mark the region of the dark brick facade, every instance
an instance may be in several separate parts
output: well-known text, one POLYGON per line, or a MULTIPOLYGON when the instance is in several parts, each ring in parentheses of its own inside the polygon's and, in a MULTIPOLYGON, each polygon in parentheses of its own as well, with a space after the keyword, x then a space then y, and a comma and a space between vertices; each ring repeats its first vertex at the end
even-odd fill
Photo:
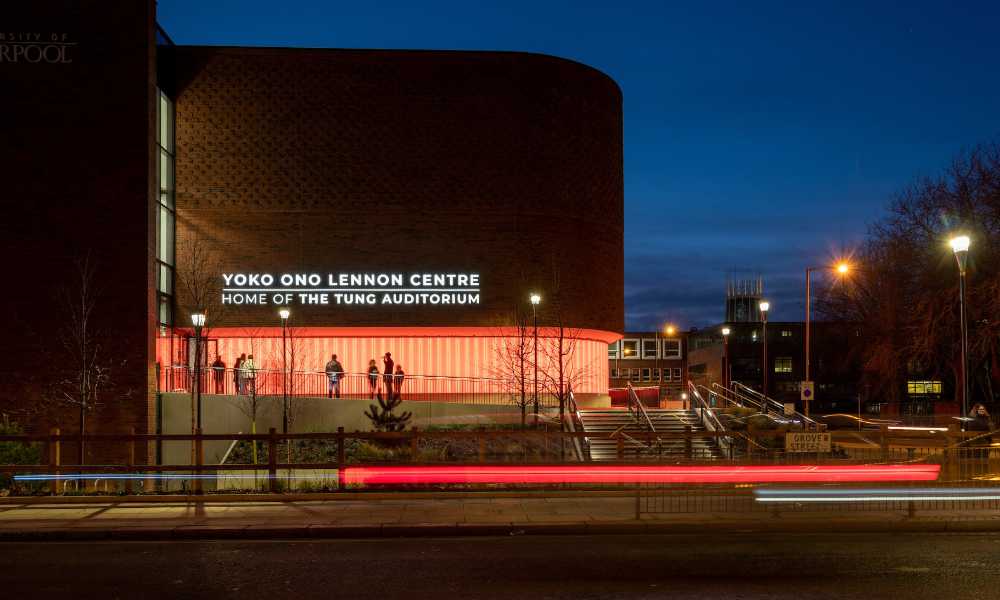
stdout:
MULTIPOLYGON (((88 254, 96 268, 96 287, 100 294, 91 319, 102 348, 100 358, 110 370, 110 382, 100 396, 101 406, 89 421, 88 432, 148 431, 150 426, 153 347, 152 212, 150 202, 155 182, 150 144, 154 117, 155 70, 154 1, 45 0, 28 2, 5 2, 0 8, 4 49, 0 47, 0 116, 2 181, 0 235, 4 294, 0 294, 0 314, 3 330, 0 368, 0 410, 38 430, 59 423, 68 434, 77 431, 76 411, 62 402, 53 384, 70 374, 71 366, 63 349, 61 331, 68 321, 61 295, 74 276, 74 260, 88 254), (11 48, 22 34, 39 34, 42 40, 61 42, 66 61, 34 62, 22 54, 16 62, 11 48)), ((66 449, 67 460, 73 460, 72 449, 66 449)))
MULTIPOLYGON (((623 213, 621 93, 612 80, 589 67, 558 58, 520 53, 318 50, 177 47, 176 54, 178 265, 193 237, 207 240, 227 269, 271 272, 388 271, 476 271, 482 274, 482 304, 479 308, 415 307, 304 307, 297 312, 298 325, 492 325, 508 317, 514 304, 525 304, 529 290, 540 290, 548 300, 554 292, 553 272, 558 273, 565 322, 575 327, 621 332, 623 325, 623 213)), ((226 311, 224 325, 275 325, 275 307, 226 311)))

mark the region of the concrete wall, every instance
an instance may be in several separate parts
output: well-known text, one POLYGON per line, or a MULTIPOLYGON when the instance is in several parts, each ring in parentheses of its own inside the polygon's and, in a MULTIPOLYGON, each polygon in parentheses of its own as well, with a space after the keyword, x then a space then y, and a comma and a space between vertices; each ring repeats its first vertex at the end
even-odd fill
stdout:
MULTIPOLYGON (((364 413, 372 402, 368 400, 311 398, 295 398, 290 401, 291 413, 294 418, 290 429, 295 432, 333 432, 342 426, 347 432, 371 430, 371 426, 364 413)), ((403 402, 402 409, 413 413, 412 426, 424 428, 430 425, 507 423, 520 421, 519 408, 509 405, 469 405, 451 402, 403 402)), ((228 396, 202 395, 202 421, 204 433, 250 433, 249 404, 246 396, 228 396)), ((162 434, 185 434, 191 431, 191 395, 167 393, 161 395, 162 434)), ((260 396, 258 400, 257 432, 266 433, 271 426, 280 431, 282 426, 282 396, 260 396)), ((190 464, 190 444, 186 442, 164 442, 161 458, 161 464, 190 464)), ((219 463, 231 443, 226 441, 209 441, 204 444, 205 463, 219 463)), ((600 398, 588 399, 580 402, 601 405, 600 398)))

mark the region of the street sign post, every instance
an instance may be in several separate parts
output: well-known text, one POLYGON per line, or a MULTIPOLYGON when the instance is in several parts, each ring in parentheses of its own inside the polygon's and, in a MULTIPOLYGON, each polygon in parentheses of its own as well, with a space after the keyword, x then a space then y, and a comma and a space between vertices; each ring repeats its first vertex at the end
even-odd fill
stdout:
POLYGON ((810 403, 814 396, 814 381, 802 381, 800 384, 800 399, 803 405, 805 416, 810 416, 810 403))

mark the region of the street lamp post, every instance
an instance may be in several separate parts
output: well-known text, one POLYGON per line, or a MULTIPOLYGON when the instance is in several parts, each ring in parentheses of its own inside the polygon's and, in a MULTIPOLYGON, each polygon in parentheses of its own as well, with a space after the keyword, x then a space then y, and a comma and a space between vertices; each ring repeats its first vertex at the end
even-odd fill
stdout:
POLYGON ((286 336, 287 324, 290 314, 289 309, 282 309, 279 311, 282 327, 282 368, 283 414, 283 434, 288 434, 288 394, 287 386, 289 374, 287 367, 286 336))
POLYGON ((538 384, 538 336, 537 313, 537 307, 541 300, 541 296, 536 293, 532 293, 529 298, 532 307, 533 321, 533 341, 534 367, 533 388, 534 404, 535 422, 538 422, 539 407, 538 384))
POLYGON ((195 395, 196 405, 196 429, 201 431, 202 423, 201 388, 200 381, 201 371, 200 366, 201 358, 200 354, 201 344, 201 334, 206 318, 205 313, 193 313, 191 317, 194 328, 195 335, 194 380, 192 388, 195 395))
POLYGON ((762 317, 763 326, 762 327, 762 358, 763 366, 762 387, 763 391, 762 410, 764 414, 768 414, 768 371, 767 342, 767 315, 770 305, 768 301, 760 301, 759 307, 762 317))
MULTIPOLYGON (((960 368, 962 417, 968 417, 969 384, 968 379, 968 340, 966 294, 966 270, 970 238, 966 235, 960 235, 951 239, 950 244, 955 256, 959 271, 960 328, 961 332, 961 363, 960 368)), ((965 421, 961 420, 962 426, 965 430, 965 421)))
MULTIPOLYGON (((810 345, 811 341, 811 272, 822 269, 822 267, 807 267, 805 271, 806 278, 805 303, 805 324, 804 347, 804 381, 807 382, 811 381, 811 349, 810 345)), ((846 262, 841 262, 836 265, 835 269, 838 275, 844 276, 850 271, 850 265, 846 262)), ((805 414, 808 418, 810 411, 810 402, 806 401, 804 405, 805 414)))
POLYGON ((728 327, 723 327, 721 331, 723 338, 724 353, 723 356, 722 373, 723 387, 728 389, 729 385, 729 351, 728 347, 729 343, 729 337, 731 333, 731 329, 728 327))
MULTIPOLYGON (((663 379, 660 361, 660 358, 663 353, 659 337, 659 329, 657 329, 655 333, 656 343, 655 370, 660 374, 657 380, 658 396, 658 403, 659 403, 662 390, 662 383, 663 379)), ((671 323, 664 326, 665 341, 674 335, 676 329, 671 323)))

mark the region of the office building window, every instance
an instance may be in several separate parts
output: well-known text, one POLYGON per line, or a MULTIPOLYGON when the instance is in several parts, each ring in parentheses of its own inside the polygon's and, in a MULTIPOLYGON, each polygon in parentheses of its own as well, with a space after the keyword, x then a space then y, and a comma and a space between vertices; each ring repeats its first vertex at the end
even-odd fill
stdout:
POLYGON ((653 340, 644 339, 642 342, 642 357, 645 359, 653 359, 657 358, 657 340, 653 339, 653 340))
POLYGON ((639 382, 640 380, 640 369, 636 368, 632 368, 634 369, 630 369, 630 380, 633 382, 639 382))
POLYGON ((660 377, 661 371, 659 368, 654 368, 652 372, 652 380, 655 381, 660 381, 660 377))
POLYGON ((619 358, 619 347, 620 343, 621 342, 617 341, 609 345, 608 350, 608 358, 612 360, 619 358))
POLYGON ((781 333, 781 337, 792 337, 792 331, 788 330, 782 330, 781 333))
POLYGON ((942 390, 942 381, 907 381, 907 389, 908 395, 920 395, 941 394, 942 390))
POLYGON ((776 357, 774 364, 774 373, 792 373, 792 357, 776 357))
POLYGON ((643 382, 648 382, 650 381, 651 373, 651 369, 649 368, 642 368, 641 371, 641 378, 643 382))
POLYGON ((161 327, 171 326, 174 321, 173 311, 175 259, 175 205, 174 162, 175 158, 174 127, 174 105, 163 92, 158 90, 156 142, 159 157, 157 172, 158 186, 155 233, 157 294, 158 298, 158 320, 161 327))
POLYGON ((639 339, 626 339, 622 341, 622 358, 629 359, 639 359, 639 339))
POLYGON ((681 369, 679 368, 676 368, 672 369, 672 377, 674 381, 682 381, 681 374, 681 369))
POLYGON ((669 340, 663 340, 663 352, 662 357, 665 359, 678 359, 682 358, 681 345, 680 340, 667 339, 669 340))

